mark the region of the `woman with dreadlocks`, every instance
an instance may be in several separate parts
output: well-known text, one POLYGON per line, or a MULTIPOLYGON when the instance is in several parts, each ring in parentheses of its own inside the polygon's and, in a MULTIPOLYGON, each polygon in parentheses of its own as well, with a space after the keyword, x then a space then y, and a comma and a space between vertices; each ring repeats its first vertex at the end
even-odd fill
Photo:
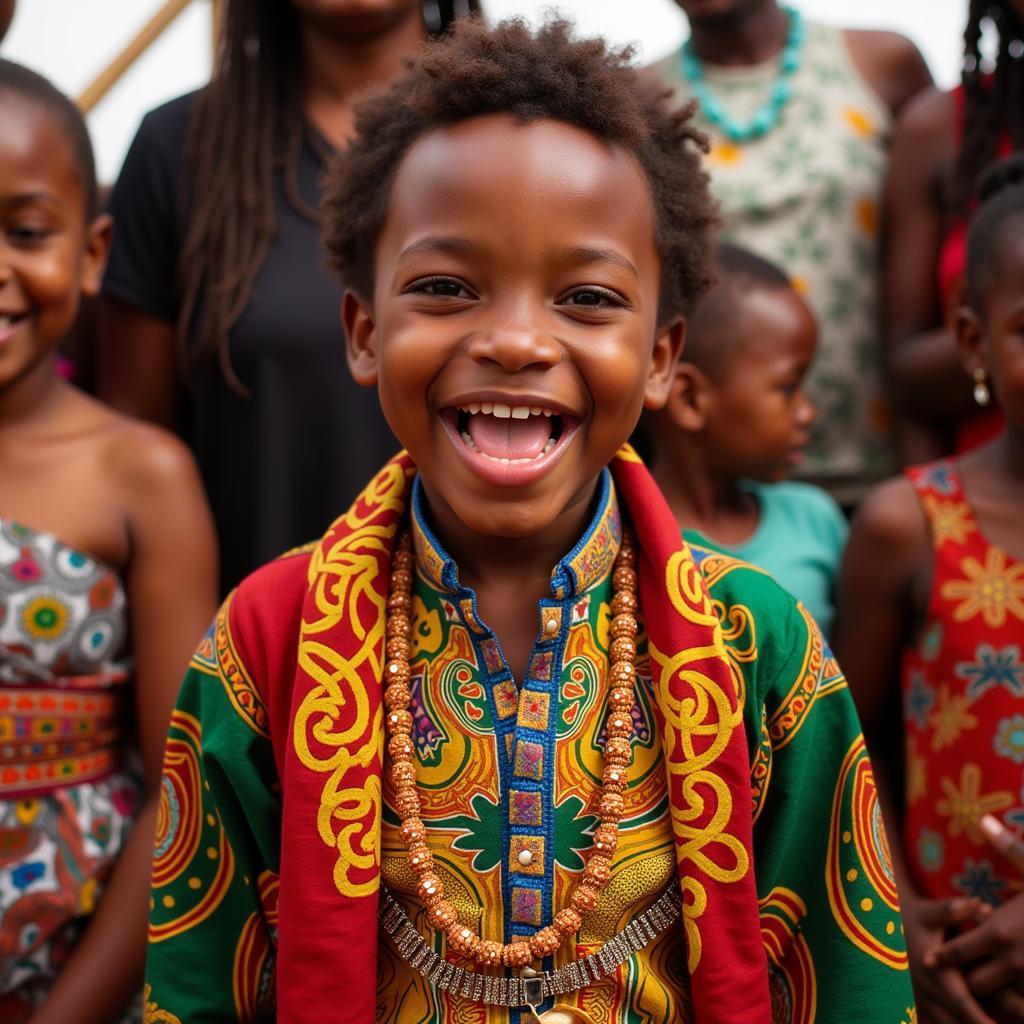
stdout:
POLYGON ((965 451, 996 435, 1001 416, 989 407, 987 390, 972 385, 959 360, 952 327, 961 298, 966 252, 966 226, 981 174, 998 158, 1024 148, 1024 0, 969 0, 961 85, 947 93, 930 87, 908 106, 895 134, 887 196, 887 231, 885 314, 892 381, 901 418, 902 455, 906 463, 926 461, 954 450, 965 451), (982 58, 982 36, 989 25, 997 40, 995 63, 986 68, 982 58))
POLYGON ((179 430, 197 455, 220 536, 222 588, 228 590, 257 565, 320 533, 339 507, 348 506, 361 483, 397 448, 374 396, 352 383, 337 332, 342 289, 322 268, 318 215, 320 178, 327 161, 351 132, 351 100, 365 86, 388 79, 429 34, 444 31, 456 16, 477 9, 477 0, 227 0, 215 68, 210 85, 147 114, 133 143, 110 203, 118 228, 105 283, 101 396, 117 408, 179 430), (344 459, 342 466, 324 464, 327 451, 344 459))

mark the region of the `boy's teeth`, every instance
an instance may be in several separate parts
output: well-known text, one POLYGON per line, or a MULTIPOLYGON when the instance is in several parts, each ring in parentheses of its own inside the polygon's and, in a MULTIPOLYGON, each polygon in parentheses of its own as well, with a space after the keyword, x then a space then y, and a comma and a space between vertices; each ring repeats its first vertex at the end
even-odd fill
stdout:
POLYGON ((473 415, 479 414, 492 415, 497 418, 508 419, 526 420, 531 416, 542 416, 549 418, 556 414, 552 410, 541 407, 527 406, 511 406, 504 403, 491 403, 487 402, 479 403, 474 402, 459 406, 460 411, 473 415))

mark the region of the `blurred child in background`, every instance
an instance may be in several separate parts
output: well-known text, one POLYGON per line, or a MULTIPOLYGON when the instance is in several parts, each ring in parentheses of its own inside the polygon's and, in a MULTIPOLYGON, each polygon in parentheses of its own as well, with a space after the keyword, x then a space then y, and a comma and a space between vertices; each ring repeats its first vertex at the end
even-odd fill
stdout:
POLYGON ((211 521, 192 458, 173 436, 114 413, 72 387, 55 372, 55 352, 74 320, 81 297, 97 294, 111 234, 110 219, 99 215, 93 157, 85 124, 74 105, 41 77, 17 65, 0 60, 0 862, 0 1019, 6 1024, 80 1024, 117 1020, 141 989, 146 930, 147 894, 164 737, 179 678, 216 598, 216 555, 211 521), (124 765, 125 748, 141 747, 145 788, 124 765), (135 739, 124 720, 134 713, 135 739))
POLYGON ((719 281, 689 320, 686 344, 667 406, 647 420, 654 475, 691 543, 714 547, 765 569, 806 606, 827 636, 834 618, 836 577, 848 526, 834 499, 815 486, 784 480, 800 460, 816 413, 802 386, 815 352, 818 334, 813 314, 780 269, 746 250, 722 244, 718 256, 719 281))
POLYGON ((988 840, 1000 828, 1024 828, 1024 662, 1021 657, 1024 622, 1024 229, 1024 158, 1016 156, 996 166, 981 186, 982 205, 968 232, 966 302, 956 313, 956 329, 964 361, 981 405, 997 397, 1006 425, 993 442, 962 457, 920 466, 878 488, 867 500, 854 525, 842 572, 840 632, 836 646, 856 696, 877 766, 887 770, 895 815, 902 787, 902 828, 893 821, 889 834, 902 840, 894 851, 919 1010, 924 1021, 987 1021, 1024 1020, 1020 965, 1024 952, 1024 905, 1020 870, 988 840), (967 922, 982 922, 962 936, 950 939, 967 922))

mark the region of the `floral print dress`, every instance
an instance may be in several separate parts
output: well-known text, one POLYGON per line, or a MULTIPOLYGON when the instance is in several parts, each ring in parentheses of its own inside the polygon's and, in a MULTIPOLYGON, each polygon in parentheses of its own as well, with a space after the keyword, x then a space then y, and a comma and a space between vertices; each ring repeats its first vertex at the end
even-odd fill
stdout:
POLYGON ((53 537, 0 518, 0 1019, 6 1024, 21 1024, 41 1004, 81 935, 130 829, 140 792, 137 780, 120 766, 122 696, 128 676, 124 652, 126 635, 125 594, 115 571, 53 537))
POLYGON ((952 462, 942 461, 908 471, 930 526, 935 561, 929 611, 917 646, 904 652, 902 675, 906 745, 906 800, 905 847, 919 892, 931 899, 964 894, 998 905, 1023 887, 1020 872, 989 845, 980 829, 980 818, 991 813, 1019 832, 1024 823, 1024 564, 987 540, 978 526, 952 462))
MULTIPOLYGON (((775 127, 760 137, 743 143, 731 141, 698 110, 696 123, 708 136, 712 147, 706 162, 713 192, 721 204, 725 239, 751 250, 782 267, 808 302, 819 324, 819 346, 804 387, 818 411, 806 457, 796 476, 825 488, 841 505, 857 504, 872 484, 893 472, 888 402, 879 321, 879 208, 888 161, 892 117, 884 102, 856 68, 841 29, 808 20, 799 66, 789 79, 791 95, 775 127)), ((703 65, 706 84, 731 117, 745 123, 771 96, 779 77, 779 59, 751 66, 703 65)), ((681 100, 692 97, 677 51, 653 67, 681 100)))

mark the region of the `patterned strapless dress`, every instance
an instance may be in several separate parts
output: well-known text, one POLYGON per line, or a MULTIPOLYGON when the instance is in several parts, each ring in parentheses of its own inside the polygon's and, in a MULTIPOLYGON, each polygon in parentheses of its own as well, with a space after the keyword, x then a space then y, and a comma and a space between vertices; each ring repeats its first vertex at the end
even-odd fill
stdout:
POLYGON ((42 1003, 81 935, 127 837, 141 798, 138 774, 123 766, 127 680, 125 593, 117 572, 47 533, 36 531, 0 517, 0 1022, 20 1024, 42 1003))

